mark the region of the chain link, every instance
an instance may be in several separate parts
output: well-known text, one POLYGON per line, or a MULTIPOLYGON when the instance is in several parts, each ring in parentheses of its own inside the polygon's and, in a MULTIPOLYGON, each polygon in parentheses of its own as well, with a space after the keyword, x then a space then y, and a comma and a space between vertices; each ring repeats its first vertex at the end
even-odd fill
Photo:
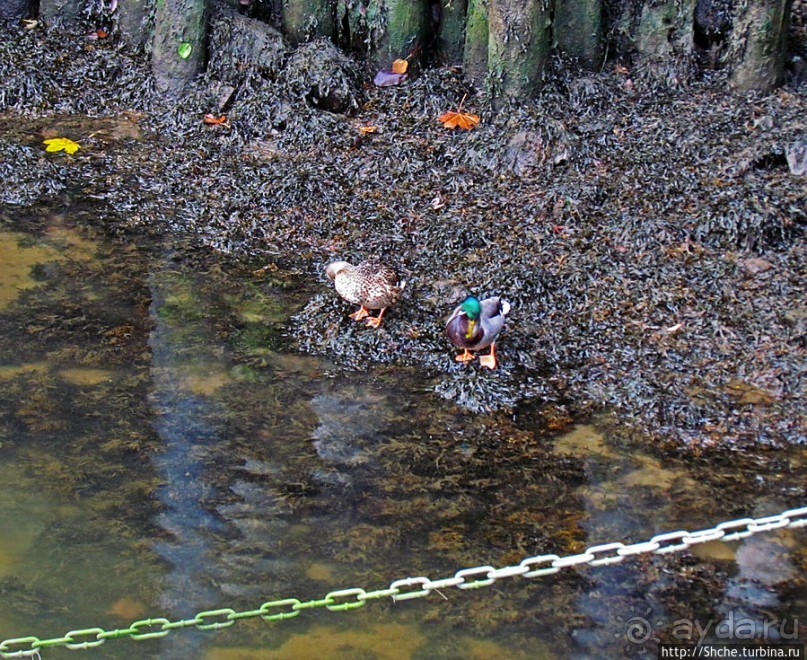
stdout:
POLYGON ((524 559, 517 565, 498 568, 487 565, 459 570, 451 577, 435 580, 422 576, 394 580, 388 588, 367 592, 361 588, 349 588, 330 592, 323 599, 306 601, 290 598, 264 602, 258 609, 241 612, 226 608, 200 612, 193 618, 174 622, 162 617, 139 620, 124 629, 106 630, 97 627, 70 631, 63 636, 42 640, 34 636, 6 639, 0 643, 0 658, 39 657, 40 649, 61 646, 73 650, 96 648, 111 638, 128 637, 135 640, 160 638, 179 628, 193 627, 200 630, 217 630, 228 627, 242 619, 259 617, 267 621, 280 621, 298 616, 302 610, 323 607, 331 611, 344 611, 363 607, 368 600, 391 598, 394 602, 420 598, 445 588, 474 589, 490 585, 500 579, 519 576, 530 578, 556 573, 563 569, 582 565, 597 566, 619 563, 629 556, 651 553, 661 555, 685 550, 692 546, 716 540, 734 541, 762 532, 785 528, 807 527, 807 506, 756 519, 745 518, 723 522, 713 527, 691 532, 683 530, 655 535, 650 540, 627 545, 617 542, 592 546, 580 553, 563 557, 553 554, 540 555, 524 559))

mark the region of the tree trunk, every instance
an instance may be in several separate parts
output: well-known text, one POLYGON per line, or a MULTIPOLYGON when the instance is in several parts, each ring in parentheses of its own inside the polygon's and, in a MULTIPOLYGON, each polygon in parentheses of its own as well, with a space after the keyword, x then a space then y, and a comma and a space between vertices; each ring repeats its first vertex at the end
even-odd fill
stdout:
POLYGON ((25 18, 30 18, 35 15, 32 0, 0 0, 0 20, 17 22, 25 18))
POLYGON ((51 28, 55 27, 62 28, 71 32, 78 32, 81 28, 81 19, 83 4, 80 0, 40 0, 39 7, 39 15, 47 27, 51 28))
POLYGON ((206 0, 160 0, 157 4, 154 40, 152 55, 152 70, 158 90, 170 95, 178 95, 186 84, 202 71, 206 60, 207 12, 206 0))
POLYGON ((666 0, 660 1, 646 0, 642 9, 636 42, 640 54, 655 59, 659 59, 681 55, 690 56, 693 51, 694 16, 696 0, 666 0))
POLYGON ((489 33, 488 14, 488 0, 468 0, 463 59, 463 67, 466 78, 477 85, 481 84, 487 72, 488 64, 489 33))
POLYGON ((463 62, 466 18, 468 7, 468 0, 443 0, 441 10, 438 52, 442 62, 449 65, 455 65, 463 62))
POLYGON ((301 43, 319 37, 332 37, 334 32, 333 15, 335 9, 333 0, 285 0, 281 10, 283 31, 293 43, 301 43))
POLYGON ((579 60, 582 65, 590 69, 598 69, 601 64, 603 55, 603 13, 602 0, 556 0, 553 27, 555 40, 559 49, 569 55, 579 60))
POLYGON ((123 43, 136 50, 142 50, 150 37, 148 22, 151 6, 151 0, 119 0, 117 10, 117 23, 123 43))
POLYGON ((547 0, 489 0, 489 35, 488 68, 495 98, 502 100, 507 97, 526 99, 540 90, 543 82, 543 70, 550 46, 550 8, 547 0))
POLYGON ((731 69, 730 79, 731 85, 740 90, 754 89, 766 92, 783 83, 786 44, 792 0, 754 0, 744 3, 735 16, 730 42, 729 61, 731 69))
POLYGON ((425 0, 364 0, 365 4, 361 2, 354 3, 349 0, 337 0, 336 23, 338 42, 343 47, 363 52, 374 66, 378 68, 389 66, 393 60, 409 56, 422 44, 429 24, 429 12, 425 0))
POLYGON ((386 33, 379 38, 376 47, 376 62, 380 64, 388 64, 395 59, 407 57, 419 46, 423 45, 423 39, 429 24, 429 13, 423 0, 386 0, 387 16, 386 33))

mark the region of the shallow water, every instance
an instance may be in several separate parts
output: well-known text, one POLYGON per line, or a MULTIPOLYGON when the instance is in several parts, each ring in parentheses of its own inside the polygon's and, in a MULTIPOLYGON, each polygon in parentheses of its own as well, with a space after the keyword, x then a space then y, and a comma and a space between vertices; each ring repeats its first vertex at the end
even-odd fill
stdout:
MULTIPOLYGON (((607 416, 567 421, 559 409, 522 409, 514 416, 472 414, 435 394, 427 373, 367 363, 361 372, 289 350, 287 322, 324 283, 299 274, 218 258, 172 239, 154 243, 101 236, 69 209, 33 217, 6 217, 0 232, 0 540, 0 639, 33 635, 45 639, 86 627, 118 628, 147 617, 187 618, 209 609, 253 610, 269 599, 292 597, 307 601, 344 588, 379 589, 408 576, 448 577, 461 568, 510 565, 540 553, 571 554, 598 543, 640 541, 667 530, 703 528, 731 518, 772 514, 806 504, 807 450, 681 456, 649 446, 607 416)), ((729 620, 768 626, 768 638, 807 637, 807 530, 768 532, 737 543, 712 542, 675 556, 635 558, 611 567, 572 569, 537 579, 510 578, 477 590, 446 589, 443 594, 394 604, 386 598, 349 612, 309 611, 287 621, 245 620, 219 632, 177 630, 161 640, 112 639, 92 651, 46 650, 44 657, 277 658, 529 658, 634 656, 662 641, 685 641, 681 620, 707 625, 729 620), (640 617, 653 633, 632 644, 627 627, 640 617)))

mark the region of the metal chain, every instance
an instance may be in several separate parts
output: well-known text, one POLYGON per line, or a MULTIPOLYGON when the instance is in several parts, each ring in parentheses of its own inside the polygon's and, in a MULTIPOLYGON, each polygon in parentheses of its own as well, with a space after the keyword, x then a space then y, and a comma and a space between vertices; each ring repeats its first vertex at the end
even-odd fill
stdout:
POLYGON ((257 617, 267 621, 280 621, 298 616, 304 610, 324 607, 330 611, 343 611, 363 607, 367 601, 389 598, 396 602, 429 596, 432 592, 451 587, 474 589, 491 585, 497 580, 517 576, 529 578, 558 573, 561 569, 584 565, 598 566, 618 563, 631 556, 642 554, 665 554, 682 551, 694 545, 717 540, 734 541, 762 532, 784 528, 807 527, 807 506, 760 518, 744 518, 723 522, 713 527, 692 532, 683 530, 655 535, 650 540, 627 545, 617 542, 592 546, 580 553, 563 557, 553 554, 538 555, 524 559, 517 565, 498 568, 487 565, 459 570, 451 577, 435 580, 425 577, 410 577, 393 581, 388 588, 368 592, 361 588, 350 588, 332 591, 320 600, 300 601, 296 597, 265 602, 257 609, 240 612, 227 608, 200 612, 193 618, 173 622, 163 617, 144 619, 133 622, 125 629, 106 630, 96 627, 69 631, 62 637, 42 640, 34 636, 7 639, 0 643, 0 658, 38 657, 42 649, 59 646, 72 650, 96 648, 110 639, 126 637, 136 640, 162 638, 175 629, 194 627, 198 630, 217 630, 234 625, 238 620, 257 617))

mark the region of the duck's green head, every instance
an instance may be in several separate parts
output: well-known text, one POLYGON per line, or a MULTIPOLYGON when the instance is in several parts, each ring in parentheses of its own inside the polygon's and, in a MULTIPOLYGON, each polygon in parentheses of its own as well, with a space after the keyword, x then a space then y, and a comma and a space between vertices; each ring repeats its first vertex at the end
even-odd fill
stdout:
POLYGON ((476 324, 479 320, 482 308, 479 300, 473 296, 467 296, 460 306, 463 312, 468 318, 468 328, 466 332, 466 338, 469 339, 473 336, 476 324))

